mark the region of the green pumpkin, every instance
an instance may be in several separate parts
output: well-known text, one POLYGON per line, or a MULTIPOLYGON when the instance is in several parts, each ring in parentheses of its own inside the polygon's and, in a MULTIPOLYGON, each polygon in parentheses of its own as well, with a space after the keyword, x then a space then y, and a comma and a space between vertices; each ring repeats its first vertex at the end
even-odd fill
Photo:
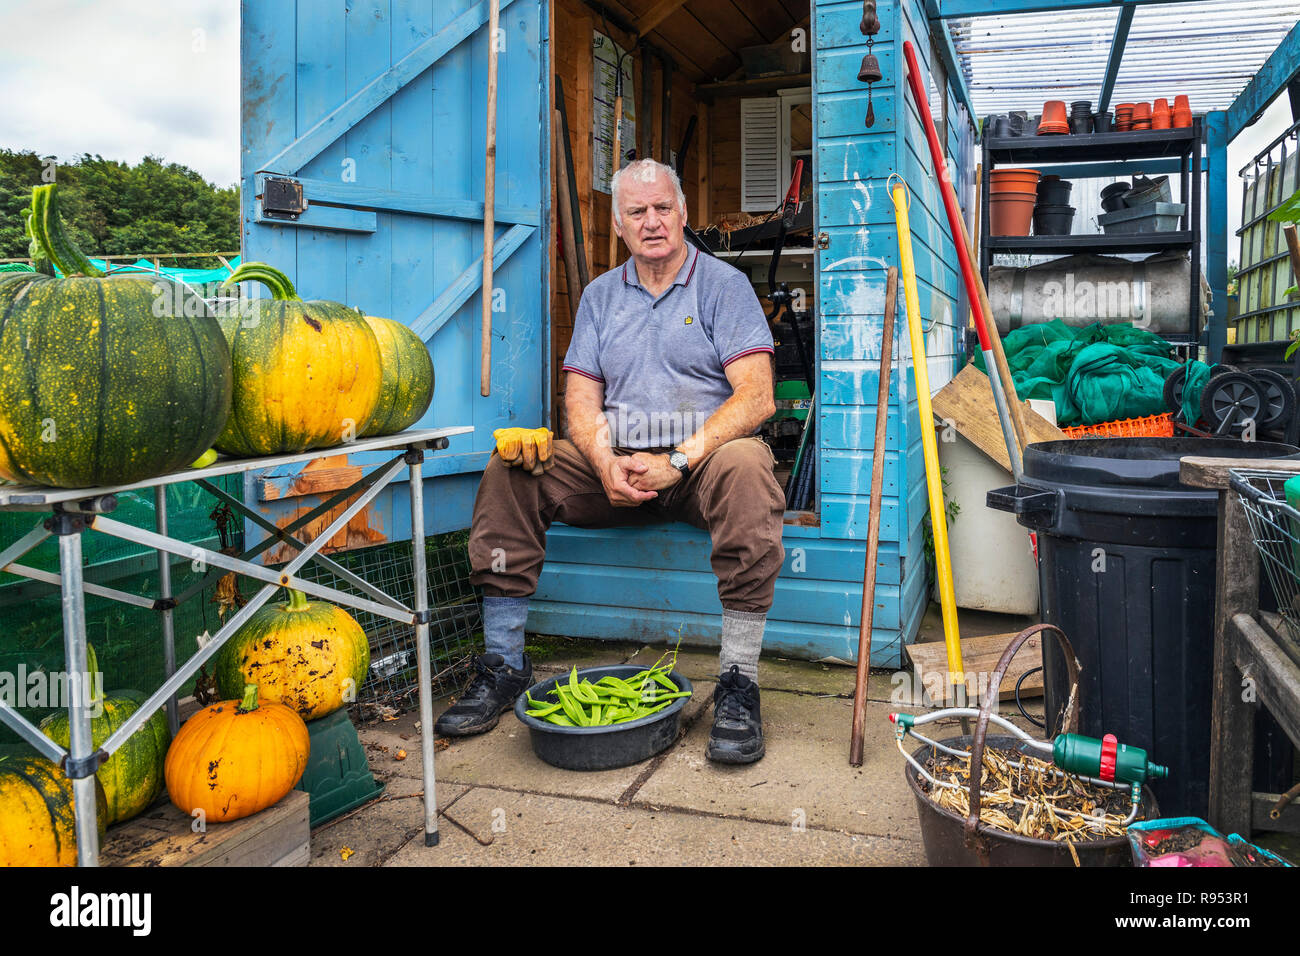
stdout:
MULTIPOLYGON (((103 789, 107 824, 112 825, 130 819, 149 807, 161 793, 164 777, 164 764, 170 736, 165 710, 159 709, 96 771, 96 776, 103 789)), ((102 693, 95 677, 98 665, 93 649, 87 646, 88 670, 92 677, 91 700, 102 704, 102 713, 91 720, 92 743, 97 749, 145 702, 145 696, 135 690, 121 690, 106 694, 102 693)), ((66 749, 70 741, 68 714, 60 710, 41 721, 40 729, 48 737, 66 749)))
POLYGON ((0 477, 20 483, 72 488, 131 483, 184 468, 206 451, 224 425, 231 406, 232 371, 229 350, 217 320, 200 297, 166 279, 136 275, 105 277, 63 236, 51 185, 36 187, 29 225, 35 242, 65 275, 60 279, 33 272, 0 275, 0 477))
POLYGON ((261 282, 271 290, 273 298, 252 300, 248 314, 222 317, 221 324, 230 348, 234 372, 232 411, 226 428, 213 444, 221 452, 242 457, 288 453, 338 446, 359 437, 374 413, 381 382, 379 345, 371 328, 357 311, 334 301, 302 301, 287 276, 264 263, 244 263, 232 274, 226 286, 247 280, 261 282))
POLYGON ((374 414, 362 437, 389 435, 403 431, 418 421, 430 406, 434 391, 434 369, 430 353, 424 342, 409 327, 390 319, 366 315, 365 320, 375 334, 381 354, 382 374, 379 398, 374 414))

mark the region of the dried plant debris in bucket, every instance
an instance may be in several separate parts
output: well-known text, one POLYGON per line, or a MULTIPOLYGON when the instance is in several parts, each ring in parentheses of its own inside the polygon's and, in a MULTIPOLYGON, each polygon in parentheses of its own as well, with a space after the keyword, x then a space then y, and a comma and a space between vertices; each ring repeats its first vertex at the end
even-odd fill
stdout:
MULTIPOLYGON (((1131 806, 1129 792, 1088 784, 1071 775, 1062 775, 1051 763, 1026 754, 985 747, 982 772, 980 821, 996 829, 1036 839, 1072 842, 1087 842, 1122 837, 1131 806), (1104 818, 1103 826, 1085 817, 1104 818)), ((938 780, 957 787, 931 787, 924 778, 919 778, 920 787, 941 807, 966 818, 970 811, 970 758, 933 752, 926 760, 926 769, 938 780)))

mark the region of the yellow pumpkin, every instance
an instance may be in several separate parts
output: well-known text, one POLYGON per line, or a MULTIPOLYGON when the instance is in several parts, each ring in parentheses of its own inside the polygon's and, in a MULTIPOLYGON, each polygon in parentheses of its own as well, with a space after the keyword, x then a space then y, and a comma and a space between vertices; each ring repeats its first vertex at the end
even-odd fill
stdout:
POLYGON ((334 301, 302 301, 286 275, 262 263, 243 263, 226 282, 262 281, 271 289, 274 298, 256 300, 256 311, 249 315, 229 315, 219 319, 231 352, 234 374, 232 411, 214 447, 223 452, 240 457, 288 453, 338 446, 360 437, 372 419, 380 394, 382 378, 379 344, 370 326, 357 311, 334 301))
POLYGON ((219 693, 226 698, 240 695, 245 684, 257 683, 262 701, 276 701, 293 707, 304 720, 319 719, 353 701, 368 671, 370 656, 366 633, 345 610, 326 602, 308 601, 303 593, 291 589, 288 603, 269 604, 256 613, 221 649, 214 668, 219 693))
POLYGON ((277 803, 298 783, 304 773, 311 748, 307 726, 294 710, 277 702, 258 703, 257 685, 246 685, 242 700, 225 700, 197 712, 180 728, 168 752, 163 773, 172 803, 191 816, 201 809, 206 822, 225 822, 241 819, 277 803))
MULTIPOLYGON (((77 860, 73 789, 72 782, 57 765, 40 756, 22 757, 8 756, 0 759, 0 866, 76 866, 77 860)), ((95 784, 98 833, 102 836, 106 826, 106 802, 103 789, 97 778, 95 784)))

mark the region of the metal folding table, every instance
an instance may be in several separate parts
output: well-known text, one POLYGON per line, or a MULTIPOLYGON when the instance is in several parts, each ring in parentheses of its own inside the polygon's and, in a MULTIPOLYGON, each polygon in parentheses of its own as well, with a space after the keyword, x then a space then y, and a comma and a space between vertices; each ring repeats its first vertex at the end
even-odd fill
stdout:
POLYGON ((426 846, 438 844, 430 683, 429 620, 424 533, 422 465, 426 451, 447 448, 449 436, 471 433, 469 425, 407 431, 292 455, 223 460, 203 469, 187 469, 128 485, 81 489, 0 485, 0 510, 45 513, 33 529, 11 544, 0 543, 1 571, 60 586, 71 741, 65 751, 5 701, 0 699, 0 718, 47 758, 62 766, 73 783, 79 866, 97 866, 99 850, 93 777, 98 767, 158 710, 166 706, 172 735, 178 728, 176 693, 280 587, 292 588, 334 603, 411 625, 416 629, 426 846), (87 594, 161 612, 165 682, 98 748, 93 748, 86 687, 87 657, 84 603, 87 594), (408 607, 319 552, 322 547, 404 470, 409 475, 414 607, 408 607), (282 529, 212 483, 211 478, 308 462, 325 456, 384 451, 397 453, 282 529), (167 536, 166 485, 192 481, 268 533, 261 543, 234 557, 167 536), (264 584, 189 661, 176 665, 172 611, 218 577, 232 571, 264 584), (84 581, 81 534, 98 532, 158 551, 159 595, 151 598, 84 581), (121 492, 154 489, 156 505, 156 530, 135 527, 110 518, 121 492), (172 595, 168 554, 201 562, 207 573, 183 592, 172 595), (20 558, 53 535, 58 538, 59 574, 19 564, 20 558), (310 560, 364 594, 359 596, 300 577, 299 572, 310 560), (296 531, 356 495, 356 499, 308 543, 298 539, 296 531), (258 556, 279 543, 298 549, 298 555, 277 570, 254 562, 258 556))

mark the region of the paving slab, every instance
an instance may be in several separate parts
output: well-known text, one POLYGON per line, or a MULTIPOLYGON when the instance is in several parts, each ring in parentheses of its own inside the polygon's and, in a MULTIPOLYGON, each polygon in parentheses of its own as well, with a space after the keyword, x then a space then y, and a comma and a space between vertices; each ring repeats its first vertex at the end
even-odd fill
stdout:
MULTIPOLYGON (((311 835, 311 865, 349 867, 381 865, 412 837, 422 843, 424 805, 420 781, 401 777, 389 779, 383 796, 361 808, 359 812, 316 828, 311 835)), ((469 789, 463 785, 438 784, 437 797, 441 809, 452 804, 469 789)), ((443 819, 440 823, 440 829, 452 827, 443 819)))
POLYGON ((411 840, 385 863, 390 866, 519 865, 591 865, 614 866, 657 865, 705 866, 714 865, 924 865, 920 842, 849 834, 704 815, 618 806, 584 800, 475 787, 452 807, 450 811, 471 833, 451 824, 442 828, 440 846, 427 849, 420 839, 411 840))
POLYGON ((767 754, 759 763, 743 766, 720 766, 703 757, 711 722, 700 719, 637 792, 631 805, 678 809, 790 825, 801 819, 811 826, 889 837, 917 838, 917 818, 913 798, 903 778, 903 760, 895 748, 892 725, 886 718, 892 707, 880 702, 868 702, 863 767, 851 768, 847 759, 852 710, 851 700, 765 691, 761 700, 767 754))

